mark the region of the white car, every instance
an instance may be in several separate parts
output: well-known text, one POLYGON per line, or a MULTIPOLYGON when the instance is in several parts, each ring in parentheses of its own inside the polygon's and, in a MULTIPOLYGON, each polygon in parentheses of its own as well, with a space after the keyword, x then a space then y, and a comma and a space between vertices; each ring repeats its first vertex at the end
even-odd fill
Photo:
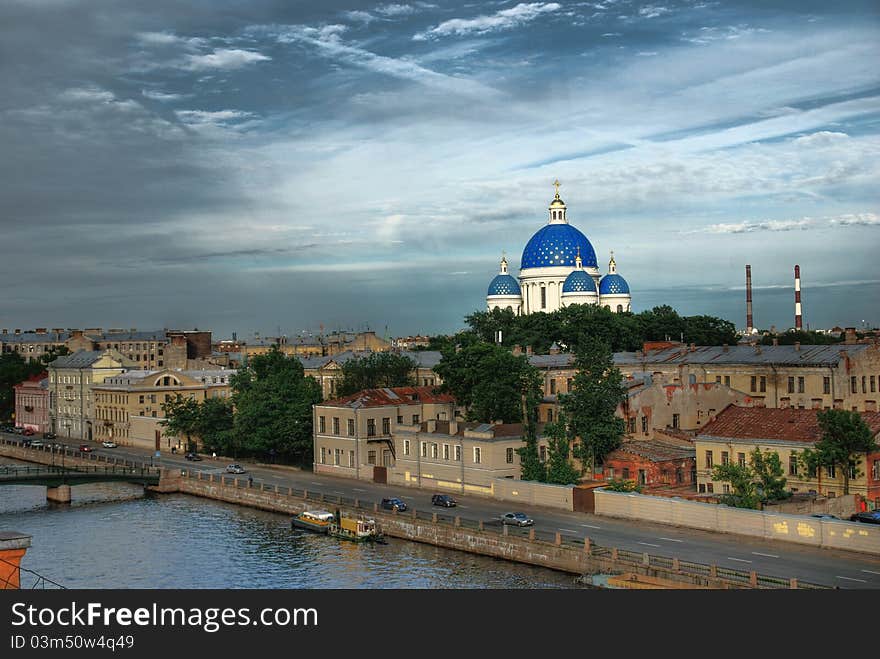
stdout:
POLYGON ((111 440, 107 440, 102 442, 102 446, 105 448, 117 448, 117 444, 111 440))
POLYGON ((534 525, 534 521, 523 513, 519 512, 507 512, 500 517, 503 524, 510 524, 522 527, 523 526, 529 526, 534 525))
POLYGON ((226 473, 239 474, 243 474, 247 472, 241 465, 237 464, 230 464, 226 469, 226 473))

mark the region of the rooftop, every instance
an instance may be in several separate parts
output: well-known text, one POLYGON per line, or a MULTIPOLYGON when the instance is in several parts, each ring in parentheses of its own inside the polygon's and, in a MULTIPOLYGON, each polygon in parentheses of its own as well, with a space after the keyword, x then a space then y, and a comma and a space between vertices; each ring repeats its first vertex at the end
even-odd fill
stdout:
POLYGON ((367 389, 348 396, 325 401, 318 406, 323 407, 348 407, 354 409, 428 403, 454 403, 454 399, 450 394, 440 393, 435 393, 435 387, 423 387, 404 387, 367 389))
POLYGON ((622 454, 636 455, 653 462, 658 462, 670 460, 677 460, 695 457, 695 449, 691 447, 673 445, 659 441, 625 441, 607 456, 605 460, 617 458, 622 454))
MULTIPOLYGON (((812 443, 821 440, 821 431, 818 424, 817 414, 819 410, 790 408, 778 409, 773 408, 741 407, 731 405, 726 408, 698 434, 698 438, 704 438, 789 441, 812 443)), ((880 434, 880 412, 861 412, 862 416, 874 435, 880 434)))

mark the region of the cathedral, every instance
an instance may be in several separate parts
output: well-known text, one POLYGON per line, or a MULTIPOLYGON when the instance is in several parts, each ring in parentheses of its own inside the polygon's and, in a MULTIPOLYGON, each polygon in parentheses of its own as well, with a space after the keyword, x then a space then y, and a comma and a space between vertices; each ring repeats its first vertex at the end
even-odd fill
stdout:
POLYGON ((559 195, 559 182, 555 181, 555 197, 550 204, 548 223, 534 234, 523 250, 518 279, 509 274, 506 257, 501 259, 500 273, 490 283, 487 294, 487 307, 489 311, 496 309, 508 309, 519 315, 541 312, 552 312, 572 304, 598 304, 616 312, 631 311, 631 296, 627 282, 616 270, 616 265, 612 251, 607 274, 602 276, 597 266, 596 254, 589 240, 576 228, 568 223, 566 206, 559 195))

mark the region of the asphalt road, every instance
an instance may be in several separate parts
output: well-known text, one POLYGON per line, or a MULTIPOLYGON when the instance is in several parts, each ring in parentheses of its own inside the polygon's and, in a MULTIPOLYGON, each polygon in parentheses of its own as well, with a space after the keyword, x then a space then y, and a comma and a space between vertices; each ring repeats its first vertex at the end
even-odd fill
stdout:
MULTIPOLYGON (((796 544, 645 522, 610 518, 597 515, 518 505, 515 510, 524 512, 535 520, 536 531, 589 538, 598 545, 741 570, 842 588, 880 588, 880 558, 860 553, 815 548, 796 544)), ((512 510, 512 504, 468 495, 454 495, 459 505, 450 509, 433 507, 430 501, 433 491, 358 481, 279 466, 260 466, 236 459, 248 472, 238 478, 253 477, 256 484, 276 485, 377 502, 383 497, 396 496, 418 510, 433 510, 441 514, 457 514, 465 518, 497 524, 501 514, 512 510)), ((128 447, 105 449, 93 441, 92 446, 95 453, 124 459, 184 468, 210 473, 224 473, 231 459, 218 457, 216 461, 204 456, 202 461, 189 462, 182 455, 163 452, 157 461, 150 451, 128 447)), ((11 439, 22 439, 14 435, 5 435, 11 439)), ((76 448, 80 442, 69 444, 76 448)))

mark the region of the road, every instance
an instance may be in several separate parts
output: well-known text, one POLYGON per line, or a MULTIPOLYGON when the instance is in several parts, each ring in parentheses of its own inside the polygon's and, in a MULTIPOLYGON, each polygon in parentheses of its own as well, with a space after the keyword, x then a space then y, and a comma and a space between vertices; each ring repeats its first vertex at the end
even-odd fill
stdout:
MULTIPOLYGON (((816 548, 798 544, 636 521, 515 504, 515 508, 535 519, 535 530, 589 538, 598 545, 724 567, 842 588, 880 588, 880 558, 865 554, 816 548)), ((256 484, 278 485, 377 502, 383 497, 396 496, 417 510, 431 510, 431 491, 358 481, 279 466, 261 466, 237 459, 248 473, 238 478, 253 477, 256 484)), ((216 461, 209 456, 198 462, 186 461, 182 455, 164 452, 157 461, 148 450, 129 447, 106 449, 92 442, 93 452, 111 457, 197 470, 207 473, 223 473, 232 459, 218 457, 216 461)), ((455 513, 467 518, 496 524, 500 515, 511 510, 514 504, 473 496, 454 494, 459 505, 454 509, 434 508, 439 513, 455 513)), ((6 435, 10 439, 22 439, 14 435, 6 435)))

